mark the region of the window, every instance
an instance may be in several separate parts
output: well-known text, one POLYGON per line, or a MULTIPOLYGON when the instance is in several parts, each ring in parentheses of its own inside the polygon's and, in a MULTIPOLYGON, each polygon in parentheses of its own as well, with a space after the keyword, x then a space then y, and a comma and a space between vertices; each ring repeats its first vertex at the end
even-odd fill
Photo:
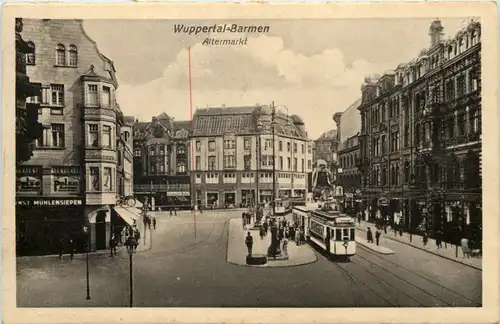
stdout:
POLYGON ((283 150, 283 141, 280 140, 279 143, 279 151, 282 152, 283 150))
POLYGON ((457 79, 457 93, 458 97, 460 97, 466 94, 466 86, 465 79, 464 75, 460 75, 457 79))
POLYGON ((233 155, 225 155, 224 158, 224 168, 234 168, 235 166, 235 156, 233 155))
POLYGON ((87 93, 87 105, 98 105, 98 85, 94 84, 89 84, 91 85, 87 85, 88 92, 87 93))
POLYGON ((481 115, 479 114, 479 110, 475 110, 470 112, 470 132, 474 134, 475 133, 481 133, 481 115))
POLYGON ((186 163, 182 162, 178 162, 177 165, 177 173, 186 173, 187 171, 186 163))
POLYGON ((310 160, 309 159, 307 164, 308 166, 308 170, 312 169, 312 161, 310 160))
POLYGON ((135 148, 134 151, 134 156, 136 157, 140 157, 142 155, 141 150, 140 148, 135 148))
POLYGON ((58 44, 56 48, 56 65, 61 66, 65 66, 66 64, 66 53, 65 46, 61 44, 58 44))
POLYGON ((244 155, 244 170, 251 170, 251 155, 244 155))
POLYGON ((216 170, 216 157, 214 156, 208 156, 208 170, 216 170))
POLYGON ((301 144, 301 153, 304 154, 305 152, 305 148, 304 144, 301 144))
POLYGON ((305 172, 304 168, 305 170, 305 163, 304 159, 301 159, 301 172, 305 172))
POLYGON ((224 149, 234 149, 235 145, 235 141, 233 140, 224 140, 224 149))
POLYGON ((214 140, 210 140, 208 143, 208 146, 209 152, 214 152, 215 150, 215 142, 214 140))
POLYGON ((64 105, 64 85, 58 84, 53 84, 50 86, 51 90, 51 97, 52 99, 51 104, 54 105, 64 105))
POLYGON ((35 65, 35 44, 32 42, 30 41, 27 43, 30 48, 32 52, 26 54, 26 64, 29 65, 35 65))
POLYGON ((105 147, 112 147, 111 134, 112 127, 105 125, 103 127, 102 141, 102 145, 105 147))
POLYGON ((177 148, 177 155, 182 155, 186 154, 186 149, 184 145, 179 145, 177 148))
POLYGON ((287 142, 287 152, 290 152, 291 148, 291 143, 287 142))
POLYGON ((103 191, 111 191, 112 189, 112 169, 107 167, 106 166, 103 170, 103 191))
POLYGON ((104 107, 109 107, 111 106, 111 102, 110 87, 104 86, 102 90, 101 97, 101 106, 104 107))
POLYGON ((297 167, 298 161, 297 163, 297 158, 294 158, 294 160, 293 171, 297 171, 297 167))
POLYGON ((293 145, 293 149, 294 151, 292 152, 297 153, 297 143, 294 143, 293 145))
POLYGON ((446 83, 446 100, 451 100, 455 98, 455 93, 454 84, 453 80, 451 80, 446 83))
POLYGON ((150 168, 150 173, 154 174, 155 172, 156 174, 156 170, 155 163, 151 163, 150 168))
POLYGON ((98 125, 96 124, 89 124, 89 144, 93 147, 98 147, 99 145, 99 138, 98 125))
POLYGON ((70 45, 69 48, 69 66, 73 66, 74 67, 78 66, 78 56, 77 47, 74 45, 70 45))
POLYGON ((291 159, 289 156, 287 159, 287 167, 289 171, 291 168, 291 159))
POLYGON ((458 135, 461 136, 465 135, 465 114, 462 113, 458 115, 458 122, 457 120, 458 128, 458 135))
POLYGON ((165 172, 165 168, 164 163, 160 163, 159 166, 159 173, 163 174, 165 172))
POLYGON ((201 150, 201 143, 198 139, 195 144, 196 150, 198 152, 202 151, 201 150))
POLYGON ((64 128, 64 124, 51 124, 52 134, 52 146, 57 147, 64 147, 64 135, 65 137, 64 128))
POLYGON ((244 138, 244 150, 250 150, 251 148, 251 143, 250 138, 244 138))
POLYGON ((381 153, 384 154, 386 153, 386 135, 382 135, 381 149, 381 153))
POLYGON ((280 170, 281 170, 285 169, 282 167, 284 167, 283 163, 284 165, 283 157, 279 157, 279 166, 280 170))
POLYGON ((91 190, 94 191, 100 191, 99 176, 99 168, 97 167, 91 167, 89 168, 91 181, 90 180, 91 186, 91 190))
POLYGON ((273 144, 271 139, 265 139, 265 150, 271 149, 273 144))
POLYGON ((195 169, 197 170, 201 170, 201 158, 200 156, 196 156, 195 161, 195 169))
POLYGON ((165 147, 164 145, 160 145, 159 148, 159 155, 164 156, 165 154, 165 147))

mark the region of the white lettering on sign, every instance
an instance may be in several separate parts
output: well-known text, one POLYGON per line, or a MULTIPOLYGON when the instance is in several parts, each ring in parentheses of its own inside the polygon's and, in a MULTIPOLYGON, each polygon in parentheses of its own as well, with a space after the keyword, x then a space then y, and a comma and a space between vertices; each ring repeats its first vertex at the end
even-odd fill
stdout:
POLYGON ((28 176, 23 176, 18 178, 16 182, 17 188, 17 192, 39 192, 41 189, 41 179, 40 177, 28 176))
POLYGON ((80 182, 80 178, 78 177, 60 176, 62 177, 55 178, 54 181, 54 190, 58 192, 78 192, 79 190, 80 182))
POLYGON ((78 206, 82 205, 82 200, 78 199, 48 199, 46 200, 24 200, 26 201, 21 200, 17 201, 17 205, 24 206, 59 206, 78 205, 78 206))

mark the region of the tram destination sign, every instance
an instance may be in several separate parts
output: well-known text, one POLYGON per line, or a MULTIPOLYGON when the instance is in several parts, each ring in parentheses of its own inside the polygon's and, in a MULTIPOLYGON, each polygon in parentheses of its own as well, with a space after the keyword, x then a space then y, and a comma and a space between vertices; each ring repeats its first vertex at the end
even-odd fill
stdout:
POLYGON ((82 206, 83 204, 82 199, 66 199, 46 198, 42 198, 28 199, 18 198, 16 202, 17 206, 36 206, 34 207, 41 206, 39 207, 47 206, 51 207, 56 206, 82 206))

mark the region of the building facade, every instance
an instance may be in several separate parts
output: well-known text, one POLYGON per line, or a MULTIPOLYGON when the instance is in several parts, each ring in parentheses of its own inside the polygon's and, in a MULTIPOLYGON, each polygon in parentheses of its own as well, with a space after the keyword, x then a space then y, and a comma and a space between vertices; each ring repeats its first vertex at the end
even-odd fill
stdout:
POLYGON ((365 216, 370 219, 381 218, 401 225, 411 230, 425 231, 432 235, 439 231, 451 239, 465 235, 476 238, 479 234, 482 219, 481 148, 481 27, 479 22, 472 20, 465 23, 455 36, 443 41, 443 27, 437 19, 430 26, 430 48, 424 50, 408 64, 401 64, 393 71, 387 72, 381 77, 367 77, 362 88, 362 103, 359 108, 362 123, 360 137, 361 168, 363 180, 364 206, 365 216))
POLYGON ((278 112, 275 119, 275 143, 272 138, 272 112, 270 107, 257 105, 248 107, 227 107, 198 109, 193 118, 193 130, 191 138, 191 147, 194 158, 191 176, 193 185, 192 194, 196 205, 206 207, 230 207, 243 206, 259 202, 270 202, 273 195, 273 160, 275 164, 276 188, 275 197, 305 197, 307 189, 307 174, 312 171, 312 144, 308 139, 304 124, 301 118, 295 115, 291 116, 278 112), (273 145, 275 145, 275 155, 273 155, 273 145))
POLYGON ((16 216, 17 250, 19 254, 42 254, 55 253, 71 239, 75 242, 75 248, 80 251, 88 246, 93 250, 107 249, 112 227, 110 210, 117 200, 119 171, 118 146, 123 146, 125 161, 132 144, 132 137, 125 139, 120 135, 130 131, 130 125, 124 124, 124 118, 115 99, 117 84, 113 62, 99 52, 95 42, 85 32, 81 20, 44 20, 24 20, 24 36, 34 51, 26 56, 27 74, 41 89, 39 95, 30 96, 28 102, 38 105, 38 120, 44 126, 34 144, 33 157, 17 166, 16 216))
POLYGON ((337 130, 333 129, 324 133, 313 142, 313 162, 321 159, 325 161, 331 168, 337 161, 336 143, 338 139, 337 134, 337 130))
POLYGON ((191 179, 189 173, 191 159, 189 153, 190 144, 189 139, 191 128, 191 121, 175 121, 166 114, 163 113, 157 117, 153 117, 151 122, 135 122, 134 127, 134 191, 139 200, 147 203, 154 210, 175 208, 180 209, 190 209, 192 204, 191 193, 191 179))
POLYGON ((361 205, 361 174, 358 167, 360 161, 359 144, 359 133, 361 129, 361 122, 358 108, 362 100, 357 100, 347 108, 344 112, 334 114, 333 119, 337 126, 338 145, 339 175, 339 185, 343 186, 344 198, 343 204, 345 212, 352 214, 356 214, 360 211, 361 205))

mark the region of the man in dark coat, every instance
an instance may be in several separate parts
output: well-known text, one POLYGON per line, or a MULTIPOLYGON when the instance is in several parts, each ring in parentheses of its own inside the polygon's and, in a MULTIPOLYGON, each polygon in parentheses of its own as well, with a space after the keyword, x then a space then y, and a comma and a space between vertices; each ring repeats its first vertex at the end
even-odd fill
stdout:
POLYGON ((373 235, 371 230, 368 226, 367 233, 367 242, 369 243, 373 243, 373 235))
POLYGON ((379 241, 381 234, 379 230, 377 230, 375 234, 376 245, 378 246, 379 245, 379 241))
POLYGON ((246 237, 245 240, 245 244, 247 247, 249 257, 250 256, 252 255, 253 239, 250 232, 248 232, 246 237))

